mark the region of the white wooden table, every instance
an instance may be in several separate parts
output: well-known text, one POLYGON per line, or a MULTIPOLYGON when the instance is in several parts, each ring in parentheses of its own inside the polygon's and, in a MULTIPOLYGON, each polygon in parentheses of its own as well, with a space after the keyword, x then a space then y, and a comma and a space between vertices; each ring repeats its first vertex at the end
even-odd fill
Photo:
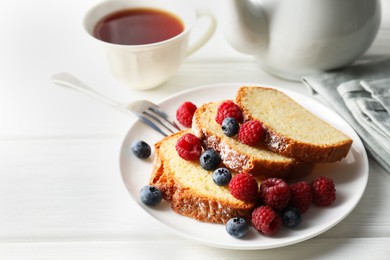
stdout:
MULTIPOLYGON (((83 14, 96 0, 73 1, 45 0, 32 1, 21 0, 17 1, 1 1, 0 8, 0 238, 0 259, 250 259, 296 259, 300 258, 335 259, 390 259, 390 175, 371 159, 368 185, 365 194, 353 212, 344 220, 332 229, 310 240, 282 248, 257 251, 236 251, 209 247, 176 236, 148 215, 134 203, 125 188, 120 175, 119 156, 121 143, 134 119, 121 114, 92 99, 52 84, 49 79, 52 74, 62 71, 72 72, 111 97, 123 102, 134 100, 143 97, 157 102, 173 93, 203 85, 224 82, 255 82, 278 86, 308 95, 307 89, 299 82, 291 82, 276 78, 260 70, 254 60, 233 50, 225 41, 219 29, 208 44, 188 59, 173 78, 157 89, 145 92, 131 91, 113 79, 107 69, 103 52, 82 32, 81 21, 83 14)), ((383 22, 378 37, 365 57, 390 55, 390 0, 383 0, 383 22)), ((200 0, 187 1, 197 7, 219 8, 214 1, 200 0)))

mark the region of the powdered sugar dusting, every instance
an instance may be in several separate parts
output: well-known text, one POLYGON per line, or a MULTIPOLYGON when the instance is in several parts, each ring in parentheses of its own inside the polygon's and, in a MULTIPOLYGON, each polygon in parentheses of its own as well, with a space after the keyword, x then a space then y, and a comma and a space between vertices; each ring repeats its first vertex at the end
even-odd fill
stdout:
POLYGON ((229 145, 222 141, 218 138, 214 136, 206 136, 204 141, 205 141, 206 146, 214 149, 219 152, 222 160, 225 165, 231 169, 235 171, 240 172, 249 169, 250 165, 248 156, 245 155, 236 151, 229 146, 229 145))

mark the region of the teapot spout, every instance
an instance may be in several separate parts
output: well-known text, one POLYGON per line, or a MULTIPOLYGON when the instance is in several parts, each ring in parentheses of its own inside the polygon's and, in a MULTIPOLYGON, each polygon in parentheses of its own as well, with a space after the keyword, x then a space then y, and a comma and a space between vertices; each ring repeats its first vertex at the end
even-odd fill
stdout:
POLYGON ((258 0, 224 0, 222 5, 223 7, 219 15, 221 29, 228 43, 235 49, 240 52, 247 54, 255 54, 267 47, 268 39, 268 32, 266 15, 261 5, 258 0))

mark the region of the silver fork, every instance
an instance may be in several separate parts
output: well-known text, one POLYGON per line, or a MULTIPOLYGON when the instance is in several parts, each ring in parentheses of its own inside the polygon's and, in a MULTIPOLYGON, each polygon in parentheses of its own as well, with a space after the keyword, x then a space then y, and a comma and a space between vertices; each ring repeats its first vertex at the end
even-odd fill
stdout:
POLYGON ((53 82, 61 86, 70 88, 78 91, 103 102, 108 105, 118 110, 127 114, 131 113, 135 115, 142 121, 149 126, 161 134, 165 136, 169 135, 176 132, 180 130, 180 128, 177 123, 173 120, 157 105, 149 101, 145 100, 138 100, 127 104, 123 104, 111 99, 85 84, 85 83, 78 79, 74 76, 68 73, 63 72, 54 75, 50 78, 53 82))

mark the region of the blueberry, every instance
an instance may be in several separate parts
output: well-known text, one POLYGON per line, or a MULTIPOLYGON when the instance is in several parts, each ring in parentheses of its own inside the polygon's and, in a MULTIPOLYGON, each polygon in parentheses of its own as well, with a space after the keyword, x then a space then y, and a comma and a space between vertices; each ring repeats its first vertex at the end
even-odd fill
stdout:
POLYGON ((301 215, 298 209, 293 207, 287 207, 282 213, 281 218, 282 216, 282 221, 285 226, 291 228, 298 226, 301 222, 301 215))
POLYGON ((158 205, 161 201, 163 196, 162 192, 156 187, 154 186, 148 185, 141 188, 140 193, 140 199, 145 205, 152 206, 158 205))
POLYGON ((229 170, 225 168, 218 168, 213 172, 212 176, 214 183, 218 185, 219 186, 224 186, 228 185, 232 177, 232 176, 229 170))
POLYGON ((234 136, 238 133, 239 129, 239 123, 234 118, 230 117, 227 117, 223 120, 222 125, 222 130, 226 136, 230 137, 234 136))
POLYGON ((199 160, 201 165, 203 169, 208 170, 215 170, 219 165, 221 160, 220 156, 215 150, 211 149, 204 151, 201 155, 199 160))
POLYGON ((137 158, 144 159, 148 158, 151 154, 151 147, 145 142, 141 140, 136 140, 132 143, 131 148, 131 149, 133 153, 137 158))
POLYGON ((232 236, 236 238, 240 238, 244 236, 248 233, 249 226, 246 221, 246 220, 240 217, 236 217, 232 218, 227 222, 225 227, 227 232, 232 236))

